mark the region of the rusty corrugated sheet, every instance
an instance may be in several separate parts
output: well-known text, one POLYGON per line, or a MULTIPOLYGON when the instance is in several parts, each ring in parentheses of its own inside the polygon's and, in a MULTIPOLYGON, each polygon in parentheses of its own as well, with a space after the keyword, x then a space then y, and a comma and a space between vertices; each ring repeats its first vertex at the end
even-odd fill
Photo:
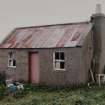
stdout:
POLYGON ((10 37, 5 40, 2 46, 4 48, 45 48, 62 47, 74 47, 79 45, 83 42, 84 38, 88 33, 91 29, 92 28, 92 24, 91 23, 83 22, 85 23, 71 24, 54 25, 48 26, 31 27, 19 28, 18 28, 14 31, 15 32, 11 34, 10 37))

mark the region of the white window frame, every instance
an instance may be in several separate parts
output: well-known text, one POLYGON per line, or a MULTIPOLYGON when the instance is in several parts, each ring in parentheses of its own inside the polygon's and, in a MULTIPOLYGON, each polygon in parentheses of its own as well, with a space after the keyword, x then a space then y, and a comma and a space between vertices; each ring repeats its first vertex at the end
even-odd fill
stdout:
MULTIPOLYGON (((63 71, 67 70, 65 68, 65 55, 64 51, 56 51, 53 53, 53 66, 54 70, 63 71), (63 52, 64 54, 64 60, 59 59, 55 59, 55 53, 61 53, 63 52), (61 67, 57 68, 55 66, 57 61, 58 62, 61 63, 59 62, 64 62, 64 69, 59 68, 61 67)), ((60 55, 61 54, 59 54, 59 55, 60 55)))
POLYGON ((15 53, 13 52, 9 52, 8 57, 8 67, 15 68, 16 68, 16 64, 15 66, 13 65, 14 59, 16 63, 16 60, 14 56, 15 56, 15 53), (10 57, 10 53, 14 54, 10 57), (12 63, 10 66, 10 59, 12 63))

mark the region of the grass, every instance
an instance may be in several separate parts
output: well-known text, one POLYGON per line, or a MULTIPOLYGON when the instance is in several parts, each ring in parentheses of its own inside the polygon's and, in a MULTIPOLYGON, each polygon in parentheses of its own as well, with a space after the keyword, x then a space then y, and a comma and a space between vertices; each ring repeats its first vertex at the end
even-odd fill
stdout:
POLYGON ((36 87, 34 88, 30 86, 26 86, 25 91, 27 91, 27 94, 24 95, 20 97, 4 96, 4 98, 0 100, 0 105, 105 105, 105 87, 104 87, 98 88, 100 87, 96 86, 92 88, 86 88, 72 89, 68 88, 58 89, 43 87, 36 87))

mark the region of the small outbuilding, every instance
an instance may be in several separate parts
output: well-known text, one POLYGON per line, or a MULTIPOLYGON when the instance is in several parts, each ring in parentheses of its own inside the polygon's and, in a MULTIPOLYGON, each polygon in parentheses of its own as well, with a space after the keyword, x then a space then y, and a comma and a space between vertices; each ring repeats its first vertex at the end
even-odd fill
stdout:
MULTIPOLYGON (((5 71, 6 77, 7 78, 11 78, 14 80, 20 80, 34 84, 40 85, 55 86, 70 86, 75 85, 86 84, 90 79, 90 77, 94 77, 98 73, 102 73, 105 65, 105 61, 104 57, 105 53, 104 46, 105 41, 103 41, 105 31, 105 17, 104 15, 100 13, 92 14, 91 21, 87 22, 73 23, 62 24, 48 25, 42 26, 22 27, 14 29, 12 33, 3 41, 0 50, 0 72, 5 71)), ((94 79, 96 78, 91 78, 94 79)))

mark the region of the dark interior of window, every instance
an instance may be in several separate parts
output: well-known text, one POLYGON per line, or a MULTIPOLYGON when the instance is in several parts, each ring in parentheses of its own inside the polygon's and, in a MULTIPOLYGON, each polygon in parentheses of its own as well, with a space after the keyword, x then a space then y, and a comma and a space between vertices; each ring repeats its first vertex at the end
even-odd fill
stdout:
POLYGON ((64 69, 65 67, 65 63, 64 62, 60 62, 60 69, 64 69))
POLYGON ((60 60, 64 60, 65 59, 64 56, 64 52, 55 52, 55 59, 58 60, 56 59, 60 60))
POLYGON ((57 60, 61 59, 59 57, 59 52, 55 52, 55 60, 59 59, 57 60))
POLYGON ((17 60, 13 59, 13 66, 16 66, 16 61, 17 60))
POLYGON ((60 52, 60 59, 63 60, 64 60, 64 52, 60 52))

